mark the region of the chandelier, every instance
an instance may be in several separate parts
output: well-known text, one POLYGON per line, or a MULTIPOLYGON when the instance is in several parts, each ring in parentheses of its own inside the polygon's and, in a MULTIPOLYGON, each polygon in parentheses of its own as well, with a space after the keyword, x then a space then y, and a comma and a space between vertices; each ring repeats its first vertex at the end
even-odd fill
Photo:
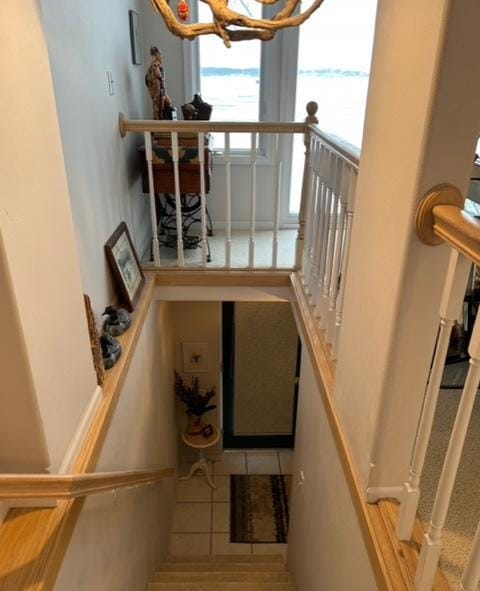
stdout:
MULTIPOLYGON (((151 0, 154 7, 162 16, 168 29, 174 34, 180 38, 192 40, 198 36, 212 34, 219 36, 227 47, 231 47, 231 42, 255 39, 266 41, 272 40, 278 30, 301 25, 315 11, 319 8, 324 0, 313 0, 312 4, 302 12, 294 14, 297 8, 301 5, 301 0, 286 0, 284 6, 271 18, 262 18, 256 19, 230 9, 228 5, 228 0, 200 0, 209 6, 212 13, 212 22, 186 24, 190 11, 186 0, 179 0, 177 8, 178 19, 171 7, 168 0, 151 0)), ((279 0, 255 0, 263 5, 275 5, 279 0)))

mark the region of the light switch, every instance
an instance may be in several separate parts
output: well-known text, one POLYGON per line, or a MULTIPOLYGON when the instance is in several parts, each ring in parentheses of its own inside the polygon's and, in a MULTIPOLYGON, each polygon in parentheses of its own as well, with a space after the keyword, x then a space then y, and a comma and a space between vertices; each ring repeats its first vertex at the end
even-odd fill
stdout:
POLYGON ((114 94, 114 84, 113 75, 111 71, 107 71, 107 74, 108 88, 110 96, 113 96, 114 94))

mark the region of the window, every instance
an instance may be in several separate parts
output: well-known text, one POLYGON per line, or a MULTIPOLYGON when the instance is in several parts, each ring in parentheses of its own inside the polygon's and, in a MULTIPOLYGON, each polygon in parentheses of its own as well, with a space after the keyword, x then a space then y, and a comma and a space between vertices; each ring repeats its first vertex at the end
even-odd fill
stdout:
MULTIPOLYGON (((257 121, 261 118, 260 109, 260 101, 261 85, 260 81, 261 61, 261 42, 257 40, 233 44, 231 48, 226 48, 219 38, 209 35, 200 37, 199 42, 200 83, 201 94, 203 99, 214 106, 212 113, 212 120, 223 121, 257 121)), ((229 5, 233 10, 246 11, 252 17, 261 18, 261 3, 255 3, 250 6, 240 0, 230 0, 229 5)), ((231 144, 234 149, 250 149, 250 134, 232 134, 231 144)), ((211 20, 211 12, 207 5, 200 1, 199 6, 199 19, 204 22, 211 20)), ((224 134, 214 134, 214 149, 223 149, 224 134)))

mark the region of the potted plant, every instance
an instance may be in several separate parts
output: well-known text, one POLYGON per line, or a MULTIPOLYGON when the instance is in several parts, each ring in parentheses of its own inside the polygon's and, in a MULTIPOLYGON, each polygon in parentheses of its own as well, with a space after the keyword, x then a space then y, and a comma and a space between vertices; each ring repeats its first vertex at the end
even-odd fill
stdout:
POLYGON ((202 416, 207 412, 216 408, 217 405, 209 404, 210 400, 215 396, 215 390, 213 387, 202 394, 200 390, 198 377, 192 377, 192 386, 186 385, 180 375, 175 371, 174 391, 177 397, 183 402, 186 407, 186 412, 188 421, 186 433, 190 435, 198 435, 204 433, 207 427, 202 420, 202 416))

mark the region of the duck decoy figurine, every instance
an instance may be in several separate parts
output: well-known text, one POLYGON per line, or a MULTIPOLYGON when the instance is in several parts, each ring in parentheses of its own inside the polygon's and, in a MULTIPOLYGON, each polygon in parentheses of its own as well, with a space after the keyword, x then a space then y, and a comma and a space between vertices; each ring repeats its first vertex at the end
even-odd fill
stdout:
POLYGON ((100 340, 102 351, 103 362, 105 369, 109 369, 113 367, 116 363, 120 357, 122 350, 120 342, 109 334, 104 333, 100 338, 100 340))
POLYGON ((107 306, 102 316, 107 316, 103 326, 104 332, 114 337, 116 337, 122 334, 130 327, 131 321, 130 314, 125 310, 121 308, 115 308, 112 306, 107 306))

